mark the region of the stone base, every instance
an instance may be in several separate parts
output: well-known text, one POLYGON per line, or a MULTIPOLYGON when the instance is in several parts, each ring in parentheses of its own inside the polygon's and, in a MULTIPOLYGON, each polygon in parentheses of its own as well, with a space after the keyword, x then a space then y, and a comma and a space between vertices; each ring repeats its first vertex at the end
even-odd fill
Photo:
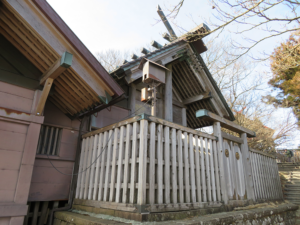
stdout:
MULTIPOLYGON (((234 210, 235 211, 217 213, 213 214, 193 216, 191 211, 190 218, 182 220, 176 220, 159 222, 155 222, 156 225, 165 225, 169 224, 186 225, 221 225, 225 224, 240 225, 294 225, 298 224, 296 221, 296 211, 298 210, 298 206, 290 203, 274 204, 265 204, 252 205, 234 210)), ((117 225, 126 224, 149 224, 149 222, 139 222, 130 220, 122 219, 115 217, 82 211, 74 210, 70 212, 55 212, 55 221, 54 225, 80 225, 87 224, 100 225, 105 224, 110 225, 119 224, 117 225)))
POLYGON ((81 200, 75 199, 72 209, 77 210, 89 212, 89 213, 102 214, 118 217, 130 220, 141 221, 139 222, 146 221, 152 222, 157 221, 178 220, 196 216, 200 216, 214 213, 232 211, 234 208, 247 206, 254 203, 250 200, 230 200, 228 205, 224 205, 217 202, 209 204, 204 202, 196 204, 181 204, 178 208, 178 204, 176 205, 169 204, 167 205, 153 205, 151 208, 148 204, 142 207, 132 204, 126 204, 114 203, 102 202, 90 200, 81 200))
POLYGON ((152 222, 157 221, 155 222, 160 221, 179 220, 191 217, 207 215, 208 214, 216 213, 225 211, 225 207, 215 207, 202 209, 173 212, 151 213, 146 213, 148 214, 142 213, 138 213, 122 211, 110 209, 99 208, 88 206, 77 205, 73 205, 72 209, 77 210, 83 211, 91 213, 108 215, 112 216, 126 219, 131 220, 143 222, 144 221, 152 222))

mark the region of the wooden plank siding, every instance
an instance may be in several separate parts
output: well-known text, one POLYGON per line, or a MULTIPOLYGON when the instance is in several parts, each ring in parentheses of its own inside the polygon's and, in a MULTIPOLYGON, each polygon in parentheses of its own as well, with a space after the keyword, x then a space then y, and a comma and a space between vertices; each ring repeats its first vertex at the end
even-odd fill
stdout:
MULTIPOLYGON (((27 135, 28 128, 28 124, 19 123, 3 120, 4 118, 0 117, 0 187, 0 202, 12 202, 14 198, 20 170, 20 166, 22 159, 24 147, 27 135)), ((0 81, 0 107, 7 108, 6 112, 9 112, 9 109, 14 110, 30 113, 33 102, 34 95, 34 91, 13 85, 5 83, 0 81)))
POLYGON ((62 133, 61 138, 58 144, 59 148, 58 155, 54 156, 49 156, 49 158, 45 155, 36 155, 36 159, 34 165, 28 201, 48 201, 67 200, 68 198, 72 175, 63 175, 62 173, 68 174, 72 174, 76 150, 79 126, 80 124, 78 120, 72 120, 66 116, 51 102, 47 100, 44 113, 45 117, 44 124, 50 127, 58 127, 62 129, 62 133), (52 163, 60 172, 59 172, 50 164, 50 159, 52 163))
POLYGON ((42 117, 36 117, 34 114, 35 107, 40 95, 39 96, 40 91, 29 90, 29 89, 0 81, 0 181, 0 224, 21 224, 26 213, 27 209, 26 205, 28 196, 30 183, 40 128, 44 118, 42 117))

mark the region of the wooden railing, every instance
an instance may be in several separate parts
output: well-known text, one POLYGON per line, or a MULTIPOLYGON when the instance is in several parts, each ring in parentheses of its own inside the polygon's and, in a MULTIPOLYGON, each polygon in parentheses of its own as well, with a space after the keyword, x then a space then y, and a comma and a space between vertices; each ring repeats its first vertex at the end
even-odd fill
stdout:
MULTIPOLYGON (((270 170, 267 165, 273 165, 270 158, 266 158, 265 164, 261 164, 262 158, 252 151, 251 156, 251 162, 245 134, 240 138, 221 132, 220 124, 214 124, 214 136, 154 117, 143 114, 137 116, 83 135, 82 148, 76 194, 76 200, 88 200, 101 207, 116 208, 120 210, 156 212, 183 210, 199 208, 209 205, 215 205, 228 204, 228 200, 263 199, 276 199, 280 192, 268 192, 265 196, 258 193, 257 185, 272 181, 275 185, 276 172, 270 170), (265 169, 263 175, 261 170, 255 169, 256 163, 265 169)), ((273 188, 268 184, 263 188, 273 188)))
POLYGON ((253 180, 254 184, 255 196, 257 200, 283 200, 283 196, 280 179, 278 173, 278 166, 275 157, 263 152, 250 149, 250 157, 252 166, 253 180))
POLYGON ((153 117, 144 118, 143 114, 135 117, 84 135, 83 138, 76 198, 101 201, 105 202, 128 203, 154 206, 147 210, 153 211, 158 210, 157 205, 164 204, 172 204, 171 209, 188 207, 185 203, 192 203, 192 207, 198 207, 203 206, 203 202, 221 202, 221 194, 219 170, 219 157, 216 145, 217 137, 153 117), (85 168, 95 162, 89 169, 85 168))

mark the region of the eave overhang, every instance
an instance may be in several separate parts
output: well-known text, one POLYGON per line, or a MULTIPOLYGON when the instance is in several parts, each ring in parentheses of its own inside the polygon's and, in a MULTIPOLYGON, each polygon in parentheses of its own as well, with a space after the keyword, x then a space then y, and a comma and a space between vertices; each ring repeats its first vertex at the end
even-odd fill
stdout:
MULTIPOLYGON (((46 1, 16 1, 8 0, 3 2, 0 8, 0 33, 16 47, 37 69, 41 71, 46 78, 50 77, 54 78, 53 85, 49 94, 48 99, 52 102, 69 117, 73 118, 100 107, 105 107, 108 103, 103 101, 103 96, 108 96, 113 102, 120 101, 124 96, 123 90, 69 28, 49 5, 46 1), (65 66, 57 63, 63 55, 64 51, 69 52, 73 57, 73 64, 62 70, 59 66, 65 66)), ((41 77, 41 86, 35 89, 42 89, 45 82, 41 77)))

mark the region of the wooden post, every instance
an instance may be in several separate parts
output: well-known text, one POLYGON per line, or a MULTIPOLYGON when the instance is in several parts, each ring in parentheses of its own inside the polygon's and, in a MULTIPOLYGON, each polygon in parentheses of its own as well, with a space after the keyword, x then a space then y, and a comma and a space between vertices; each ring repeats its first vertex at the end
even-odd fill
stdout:
POLYGON ((221 188, 222 199, 226 205, 227 203, 228 205, 228 198, 226 182, 225 178, 224 167, 224 156, 223 145, 223 141, 221 133, 221 129, 220 122, 214 122, 213 127, 213 132, 216 137, 218 137, 217 148, 219 158, 218 162, 219 161, 220 174, 221 188))
MULTIPOLYGON (((156 134, 155 129, 156 131, 155 123, 153 122, 151 123, 150 124, 150 154, 149 159, 150 157, 149 170, 149 184, 155 184, 155 175, 156 177, 155 170, 155 152, 156 142, 155 137, 156 139, 156 134)), ((151 205, 155 203, 155 185, 149 185, 149 201, 151 205)))
POLYGON ((186 112, 186 108, 182 108, 182 124, 183 126, 187 126, 186 112))
POLYGON ((147 145, 148 135, 148 121, 146 120, 141 120, 140 123, 140 136, 139 155, 139 161, 138 180, 138 193, 137 204, 140 205, 145 205, 146 203, 146 182, 147 156, 147 149, 148 143, 147 145))
POLYGON ((136 85, 133 83, 131 83, 129 97, 129 105, 130 113, 130 117, 134 117, 135 115, 135 111, 136 95, 136 85))
POLYGON ((170 132, 169 130, 170 128, 166 126, 164 129, 164 140, 165 138, 164 145, 164 159, 165 163, 164 174, 164 178, 165 196, 165 203, 168 204, 170 203, 170 132))
POLYGON ((162 92, 163 88, 163 85, 160 85, 157 89, 157 93, 160 93, 156 96, 158 97, 157 102, 157 106, 158 110, 157 113, 157 117, 162 118, 164 118, 164 105, 163 90, 162 92))
POLYGON ((151 111, 151 115, 156 117, 156 107, 157 103, 156 92, 156 88, 154 87, 152 87, 152 104, 151 111))
POLYGON ((165 93, 164 97, 165 99, 164 103, 165 113, 165 120, 172 122, 173 122, 173 112, 172 95, 172 65, 168 65, 166 66, 169 70, 166 71, 166 78, 165 89, 165 93))
POLYGON ((38 103, 36 111, 36 115, 41 116, 42 116, 42 113, 44 109, 45 104, 49 94, 50 90, 52 86, 53 80, 52 78, 48 78, 45 83, 41 96, 38 103))
POLYGON ((177 203, 177 169, 177 165, 176 155, 177 157, 176 149, 177 145, 176 136, 176 129, 174 128, 172 128, 172 151, 171 155, 172 165, 172 199, 174 204, 177 203))
POLYGON ((241 144, 241 148, 243 159, 244 166, 245 170, 246 180, 245 178, 246 183, 247 197, 249 199, 253 199, 253 201, 255 201, 254 188, 253 183, 251 166, 250 159, 249 151, 248 147, 247 138, 247 134, 242 132, 241 137, 243 140, 243 144, 241 144))

